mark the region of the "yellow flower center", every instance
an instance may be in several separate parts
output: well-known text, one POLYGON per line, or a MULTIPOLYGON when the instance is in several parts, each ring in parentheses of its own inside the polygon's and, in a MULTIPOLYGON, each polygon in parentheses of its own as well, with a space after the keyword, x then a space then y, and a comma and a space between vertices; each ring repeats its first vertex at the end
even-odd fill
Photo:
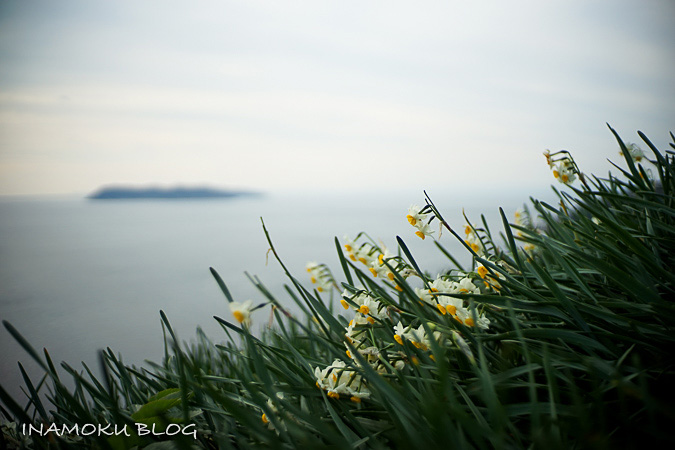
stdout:
POLYGON ((424 344, 416 341, 411 341, 413 345, 417 348, 422 350, 426 350, 427 348, 428 347, 424 344))
POLYGON ((481 278, 485 278, 485 277, 488 272, 488 270, 482 265, 477 268, 477 272, 481 278))
POLYGON ((420 231, 416 231, 415 234, 423 240, 425 239, 425 234, 420 231))
POLYGON ((474 243, 472 243, 471 246, 472 250, 477 253, 478 252, 480 248, 479 248, 478 244, 474 243))
POLYGON ((376 323, 375 322, 375 319, 372 317, 367 317, 367 321, 371 323, 372 324, 376 323))
POLYGON ((403 290, 403 288, 401 286, 397 285, 396 284, 395 289, 398 291, 402 292, 403 290))
POLYGON ((415 365, 419 365, 419 359, 415 356, 414 355, 411 359, 412 363, 415 365))
POLYGON ((367 264, 367 260, 365 258, 361 257, 359 257, 358 260, 364 264, 367 264))
POLYGON ((442 306, 443 305, 437 304, 437 307, 441 314, 446 315, 444 314, 448 314, 447 313, 446 309, 442 306))
POLYGON ((447 305, 446 308, 447 312, 452 315, 455 316, 456 312, 456 307, 453 305, 447 305))
POLYGON ((317 291, 322 292, 323 292, 324 289, 321 287, 317 287, 317 291))
POLYGON ((238 322, 240 323, 244 322, 245 318, 244 314, 240 311, 239 312, 238 310, 233 312, 233 315, 238 322))
POLYGON ((352 402, 357 403, 361 403, 361 399, 360 398, 356 396, 352 396, 350 399, 352 402))
POLYGON ((266 415, 266 414, 263 413, 262 416, 262 422, 265 424, 269 423, 269 421, 266 415))
POLYGON ((352 248, 351 245, 347 244, 344 245, 345 249, 349 252, 352 252, 352 248))
POLYGON ((395 333, 394 338, 395 340, 398 344, 403 345, 403 341, 400 335, 396 334, 395 333))
POLYGON ((341 299, 340 301, 341 305, 345 308, 343 309, 349 309, 349 304, 345 301, 347 300, 341 299))
POLYGON ((311 283, 315 284, 317 281, 316 277, 312 276, 311 279, 310 277, 311 283))
POLYGON ((417 221, 412 215, 407 215, 406 217, 410 224, 414 226, 416 225, 417 221))
POLYGON ((361 305, 359 309, 359 313, 360 312, 365 315, 369 314, 369 307, 365 305, 361 305))
POLYGON ((557 170, 553 170, 553 174, 556 179, 560 177, 560 175, 558 171, 557 170))
POLYGON ((346 350, 346 355, 350 358, 351 358, 351 354, 349 350, 346 350))
POLYGON ((357 259, 353 253, 349 253, 349 258, 353 261, 357 261, 357 259))
POLYGON ((472 231, 471 227, 467 225, 466 227, 465 225, 465 234, 468 235, 472 233, 472 231))
POLYGON ((563 174, 562 177, 562 181, 566 183, 569 181, 569 178, 567 174, 563 174))
POLYGON ((368 269, 370 270, 370 271, 374 277, 377 277, 377 271, 373 268, 372 267, 368 269))
POLYGON ((338 399, 340 397, 338 393, 333 391, 329 391, 327 394, 329 398, 338 399))
POLYGON ((380 254, 378 258, 378 261, 380 265, 383 265, 384 263, 384 255, 382 254, 380 254))
POLYGON ((466 325, 471 327, 474 326, 474 320, 471 318, 467 318, 465 321, 465 323, 466 325))
POLYGON ((387 276, 391 281, 394 281, 395 277, 393 273, 388 271, 387 276))

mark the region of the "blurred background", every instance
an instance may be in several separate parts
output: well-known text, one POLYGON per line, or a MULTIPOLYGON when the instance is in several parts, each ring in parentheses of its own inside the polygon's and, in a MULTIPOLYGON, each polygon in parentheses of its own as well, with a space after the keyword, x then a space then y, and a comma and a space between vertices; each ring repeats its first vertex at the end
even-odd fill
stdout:
MULTIPOLYGON (((283 258, 300 278, 307 260, 325 262, 338 271, 333 238, 365 231, 393 248, 394 236, 402 235, 431 274, 447 267, 430 241, 421 242, 404 219, 409 204, 421 204, 426 189, 454 227, 463 227, 462 209, 476 222, 483 211, 498 230, 500 205, 509 217, 530 195, 550 200, 553 179, 542 155, 543 149, 571 150, 583 172, 603 175, 612 168, 607 159, 620 162, 617 144, 605 124, 610 123, 627 141, 638 142, 638 128, 665 150, 675 119, 675 4, 670 0, 461 2, 243 1, 36 1, 0 1, 0 318, 14 324, 37 348, 48 347, 56 360, 95 362, 95 350, 109 346, 133 363, 162 358, 158 310, 165 310, 183 338, 190 340, 198 323, 216 340, 223 338, 211 315, 229 318, 229 309, 208 272, 209 265, 218 269, 238 300, 260 299, 243 272, 258 274, 274 292, 282 292, 283 277, 277 264, 266 265, 267 246, 259 221, 263 216, 283 258), (212 201, 87 201, 84 196, 109 184, 137 186, 204 186, 261 191, 262 197, 212 201)), ((29 359, 3 328, 0 332, 0 382, 20 396, 17 360, 29 359)), ((457 253, 463 250, 446 234, 440 242, 457 253)), ((266 322, 266 310, 257 313, 257 323, 266 322)))

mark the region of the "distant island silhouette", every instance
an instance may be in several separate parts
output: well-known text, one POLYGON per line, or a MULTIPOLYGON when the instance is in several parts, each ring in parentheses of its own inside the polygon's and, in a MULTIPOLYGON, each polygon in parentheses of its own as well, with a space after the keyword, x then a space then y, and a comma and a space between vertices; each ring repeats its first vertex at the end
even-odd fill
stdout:
POLYGON ((235 191, 202 187, 178 187, 170 188, 110 186, 104 187, 93 193, 87 196, 87 198, 96 200, 119 199, 209 199, 229 198, 244 196, 260 195, 261 193, 245 191, 235 191))

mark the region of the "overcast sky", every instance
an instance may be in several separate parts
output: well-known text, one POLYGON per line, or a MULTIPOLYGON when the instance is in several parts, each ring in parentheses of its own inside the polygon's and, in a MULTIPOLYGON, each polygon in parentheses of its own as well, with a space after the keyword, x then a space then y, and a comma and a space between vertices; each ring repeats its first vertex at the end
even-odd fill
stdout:
POLYGON ((669 0, 436 2, 361 1, 214 1, 210 2, 128 1, 34 1, 4 0, 0 2, 0 195, 86 193, 108 184, 208 185, 277 191, 283 189, 314 191, 424 189, 493 189, 521 188, 554 182, 541 154, 545 148, 572 150, 583 171, 607 173, 607 157, 618 161, 617 146, 604 123, 608 122, 629 141, 638 141, 636 130, 642 130, 663 148, 669 140, 668 132, 675 129, 675 3, 669 0))

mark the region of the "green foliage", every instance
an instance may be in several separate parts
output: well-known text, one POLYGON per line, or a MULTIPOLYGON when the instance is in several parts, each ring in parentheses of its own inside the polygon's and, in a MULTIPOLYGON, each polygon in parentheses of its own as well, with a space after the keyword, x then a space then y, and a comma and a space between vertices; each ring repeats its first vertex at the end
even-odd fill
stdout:
MULTIPOLYGON (((253 335, 248 326, 217 317, 228 341, 214 345, 199 329, 196 343, 179 344, 165 315, 161 314, 166 333, 166 355, 162 363, 145 368, 127 367, 109 349, 101 354, 102 381, 86 367, 83 373, 63 365, 75 382, 75 389, 65 388, 47 352, 41 357, 9 323, 4 325, 45 371, 45 377, 34 384, 23 371, 29 403, 23 408, 0 387, 4 418, 13 423, 111 423, 196 424, 197 438, 173 439, 171 448, 324 448, 639 448, 647 442, 673 446, 675 361, 675 158, 672 150, 663 154, 640 133, 655 158, 636 157, 636 147, 624 143, 613 129, 628 168, 617 167, 622 176, 602 178, 583 175, 566 151, 547 156, 554 171, 556 166, 579 185, 560 192, 558 206, 536 201, 511 225, 502 211, 504 231, 499 240, 486 225, 468 224, 465 238, 450 228, 432 199, 407 219, 420 230, 434 220, 462 242, 474 258, 471 270, 466 271, 436 242, 455 268, 433 279, 399 237, 397 254, 390 253, 362 235, 342 246, 336 238, 339 262, 343 275, 341 302, 333 298, 335 289, 310 291, 284 267, 263 225, 271 250, 290 280, 285 293, 305 315, 296 316, 255 277, 251 277, 272 310, 276 325, 253 335), (44 404, 40 395, 46 388, 49 406, 44 404)), ((137 445, 153 448, 167 436, 96 437, 58 436, 24 438, 9 425, 2 426, 5 442, 18 447, 45 448, 53 443, 78 447, 127 448, 137 445)), ((329 287, 340 281, 323 265, 310 265, 329 287)), ((211 270, 231 306, 235 303, 215 269, 211 270)))

